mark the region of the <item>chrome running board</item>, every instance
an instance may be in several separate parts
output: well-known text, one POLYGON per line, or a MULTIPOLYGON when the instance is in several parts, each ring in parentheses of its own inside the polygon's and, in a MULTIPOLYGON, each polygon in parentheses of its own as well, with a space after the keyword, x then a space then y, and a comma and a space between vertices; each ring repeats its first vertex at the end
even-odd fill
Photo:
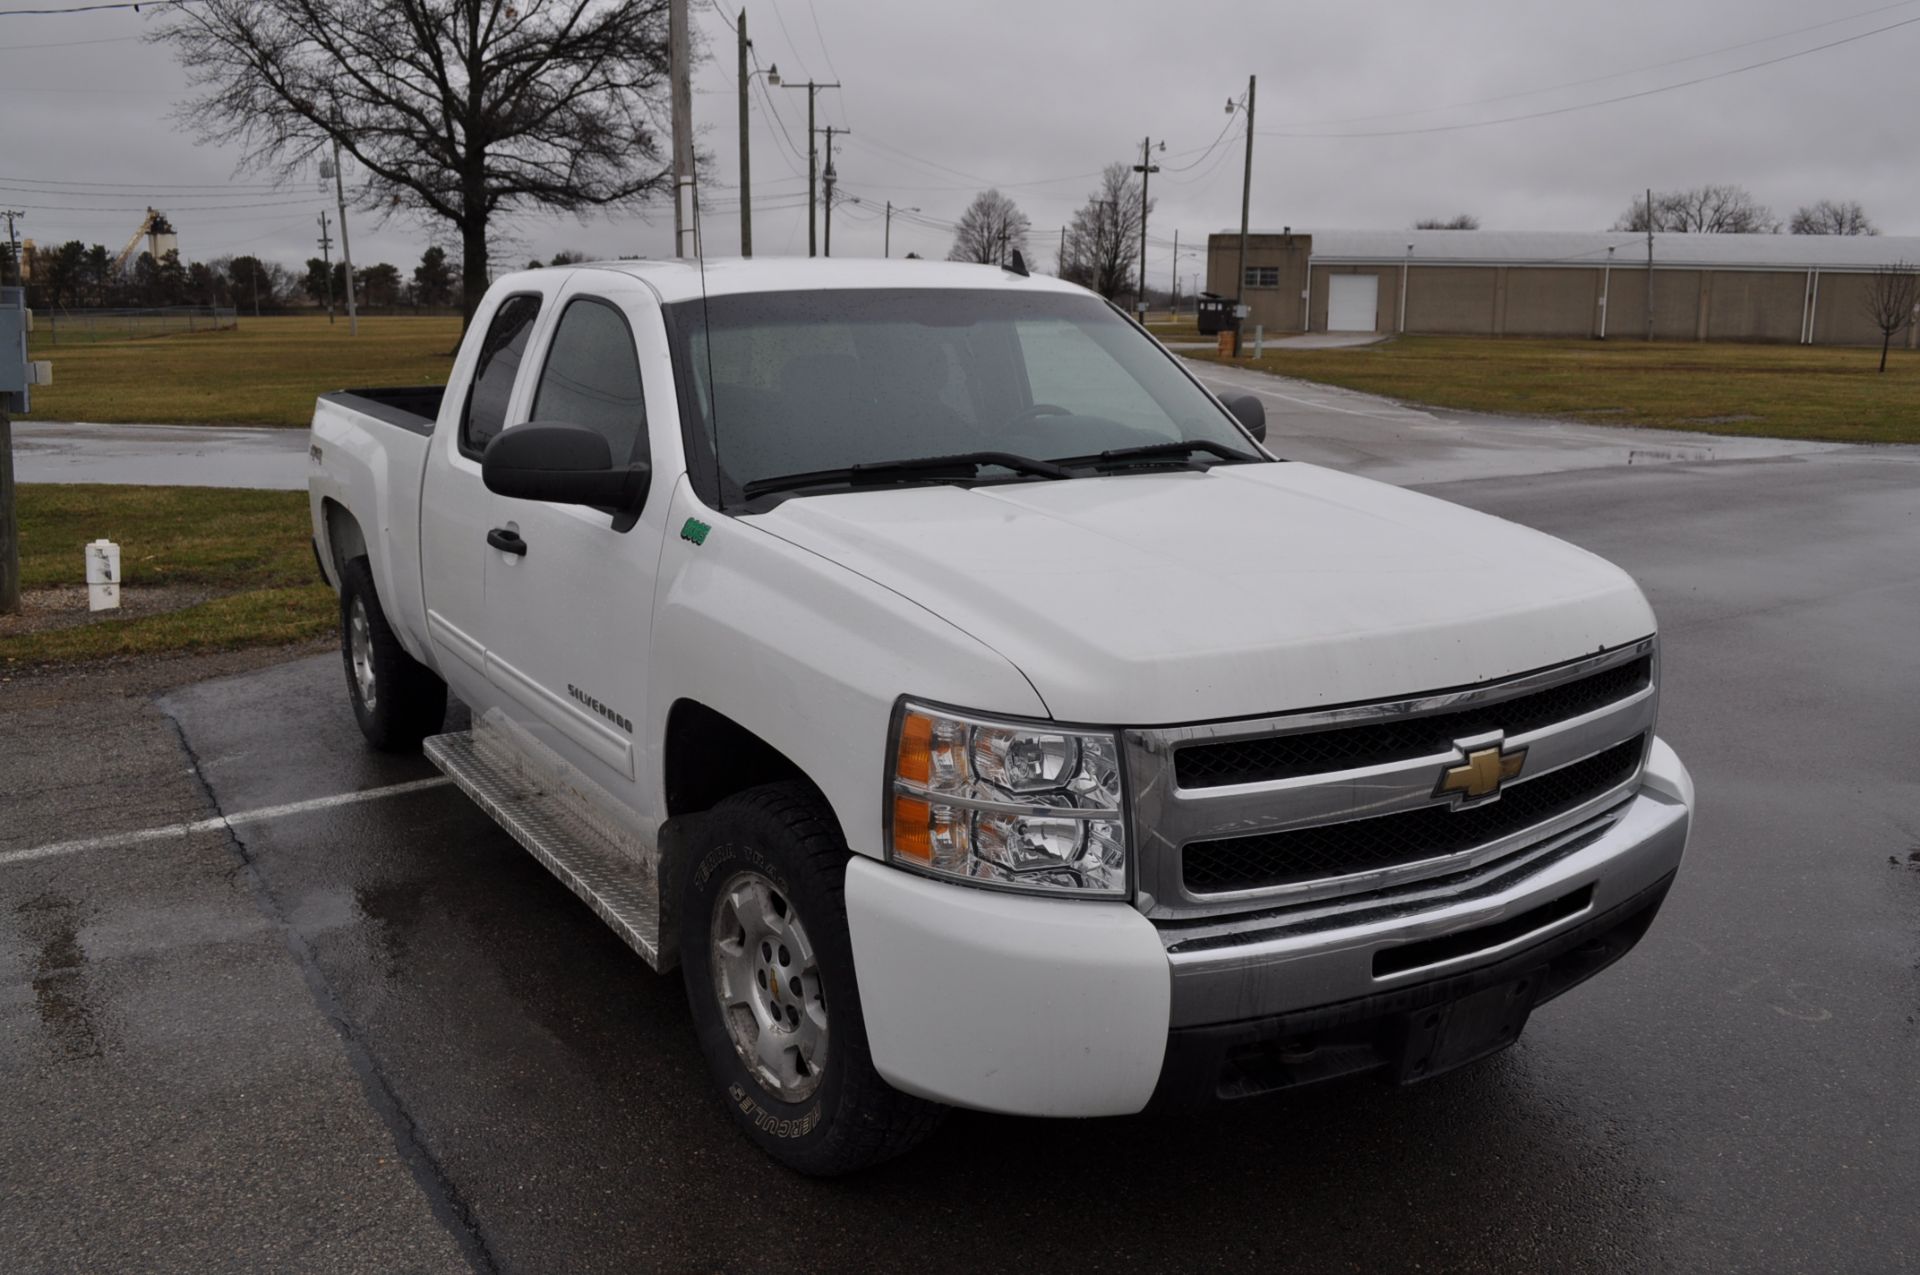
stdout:
POLYGON ((516 728, 490 714, 471 731, 433 736, 424 742, 425 755, 496 822, 578 896, 655 970, 663 969, 657 859, 621 830, 602 807, 611 800, 516 728))

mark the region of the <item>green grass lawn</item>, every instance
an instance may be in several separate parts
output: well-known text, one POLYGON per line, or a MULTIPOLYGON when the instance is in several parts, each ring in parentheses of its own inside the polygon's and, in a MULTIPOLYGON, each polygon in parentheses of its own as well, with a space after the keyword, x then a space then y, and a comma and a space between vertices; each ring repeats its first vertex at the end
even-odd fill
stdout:
POLYGON ((318 578, 311 551, 307 496, 300 492, 95 485, 33 484, 18 487, 22 585, 27 590, 84 583, 84 545, 103 536, 120 544, 123 587, 174 584, 199 586, 218 595, 174 612, 102 620, 70 628, 0 636, 0 667, 195 650, 216 650, 290 642, 327 634, 337 622, 334 595, 318 578))
POLYGON ((1256 365, 1264 370, 1422 404, 1485 412, 1570 418, 1594 423, 1849 442, 1920 443, 1920 351, 1893 350, 1885 374, 1877 373, 1879 349, 1713 343, 1662 343, 1431 337, 1415 336, 1366 347, 1319 350, 1268 350, 1256 365))
POLYGON ((32 357, 54 362, 53 385, 32 391, 33 419, 117 422, 307 426, 317 394, 347 387, 439 384, 446 381, 461 329, 458 317, 363 317, 355 338, 344 316, 330 326, 324 316, 240 317, 237 329, 72 345, 33 345, 32 357))

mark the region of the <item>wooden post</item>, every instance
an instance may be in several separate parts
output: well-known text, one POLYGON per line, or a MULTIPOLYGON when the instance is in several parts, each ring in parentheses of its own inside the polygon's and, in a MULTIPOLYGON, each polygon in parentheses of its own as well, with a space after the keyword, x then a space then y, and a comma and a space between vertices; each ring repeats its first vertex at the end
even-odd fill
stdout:
POLYGON ((20 576, 11 425, 4 398, 0 396, 0 614, 12 614, 18 612, 20 597, 20 576))

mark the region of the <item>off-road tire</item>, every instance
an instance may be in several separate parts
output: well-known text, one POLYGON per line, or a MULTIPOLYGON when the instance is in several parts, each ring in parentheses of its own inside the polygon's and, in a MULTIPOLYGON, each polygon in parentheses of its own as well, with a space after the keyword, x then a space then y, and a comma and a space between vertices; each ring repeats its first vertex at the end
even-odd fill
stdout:
POLYGON ((423 739, 440 731, 445 720, 448 693, 445 682, 430 669, 412 658, 401 646, 381 608, 368 559, 360 557, 346 563, 341 573, 340 607, 341 647, 351 703, 362 734, 376 750, 398 753, 418 752, 423 739), (356 606, 364 610, 365 626, 362 648, 370 666, 374 690, 371 704, 362 686, 362 676, 356 665, 355 626, 356 606))
POLYGON ((855 979, 843 885, 850 854, 823 799, 805 783, 783 781, 728 797, 700 818, 689 839, 679 912, 681 965, 697 1035, 730 1114, 750 1140, 786 1166, 813 1177, 845 1174, 892 1158, 913 1148, 936 1128, 947 1108, 894 1090, 874 1071, 855 979), (785 896, 806 928, 824 991, 829 1036, 818 1088, 796 1103, 783 1100, 742 1061, 715 992, 713 924, 719 893, 743 872, 759 875, 785 896))

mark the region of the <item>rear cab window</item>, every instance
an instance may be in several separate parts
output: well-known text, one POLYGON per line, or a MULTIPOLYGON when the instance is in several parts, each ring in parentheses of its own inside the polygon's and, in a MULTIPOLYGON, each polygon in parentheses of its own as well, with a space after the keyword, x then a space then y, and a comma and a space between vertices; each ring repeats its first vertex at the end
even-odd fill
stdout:
POLYGON ((514 294, 503 301, 491 319, 479 353, 461 420, 459 441, 462 452, 477 459, 504 426, 511 395, 541 304, 541 298, 534 294, 514 294))

